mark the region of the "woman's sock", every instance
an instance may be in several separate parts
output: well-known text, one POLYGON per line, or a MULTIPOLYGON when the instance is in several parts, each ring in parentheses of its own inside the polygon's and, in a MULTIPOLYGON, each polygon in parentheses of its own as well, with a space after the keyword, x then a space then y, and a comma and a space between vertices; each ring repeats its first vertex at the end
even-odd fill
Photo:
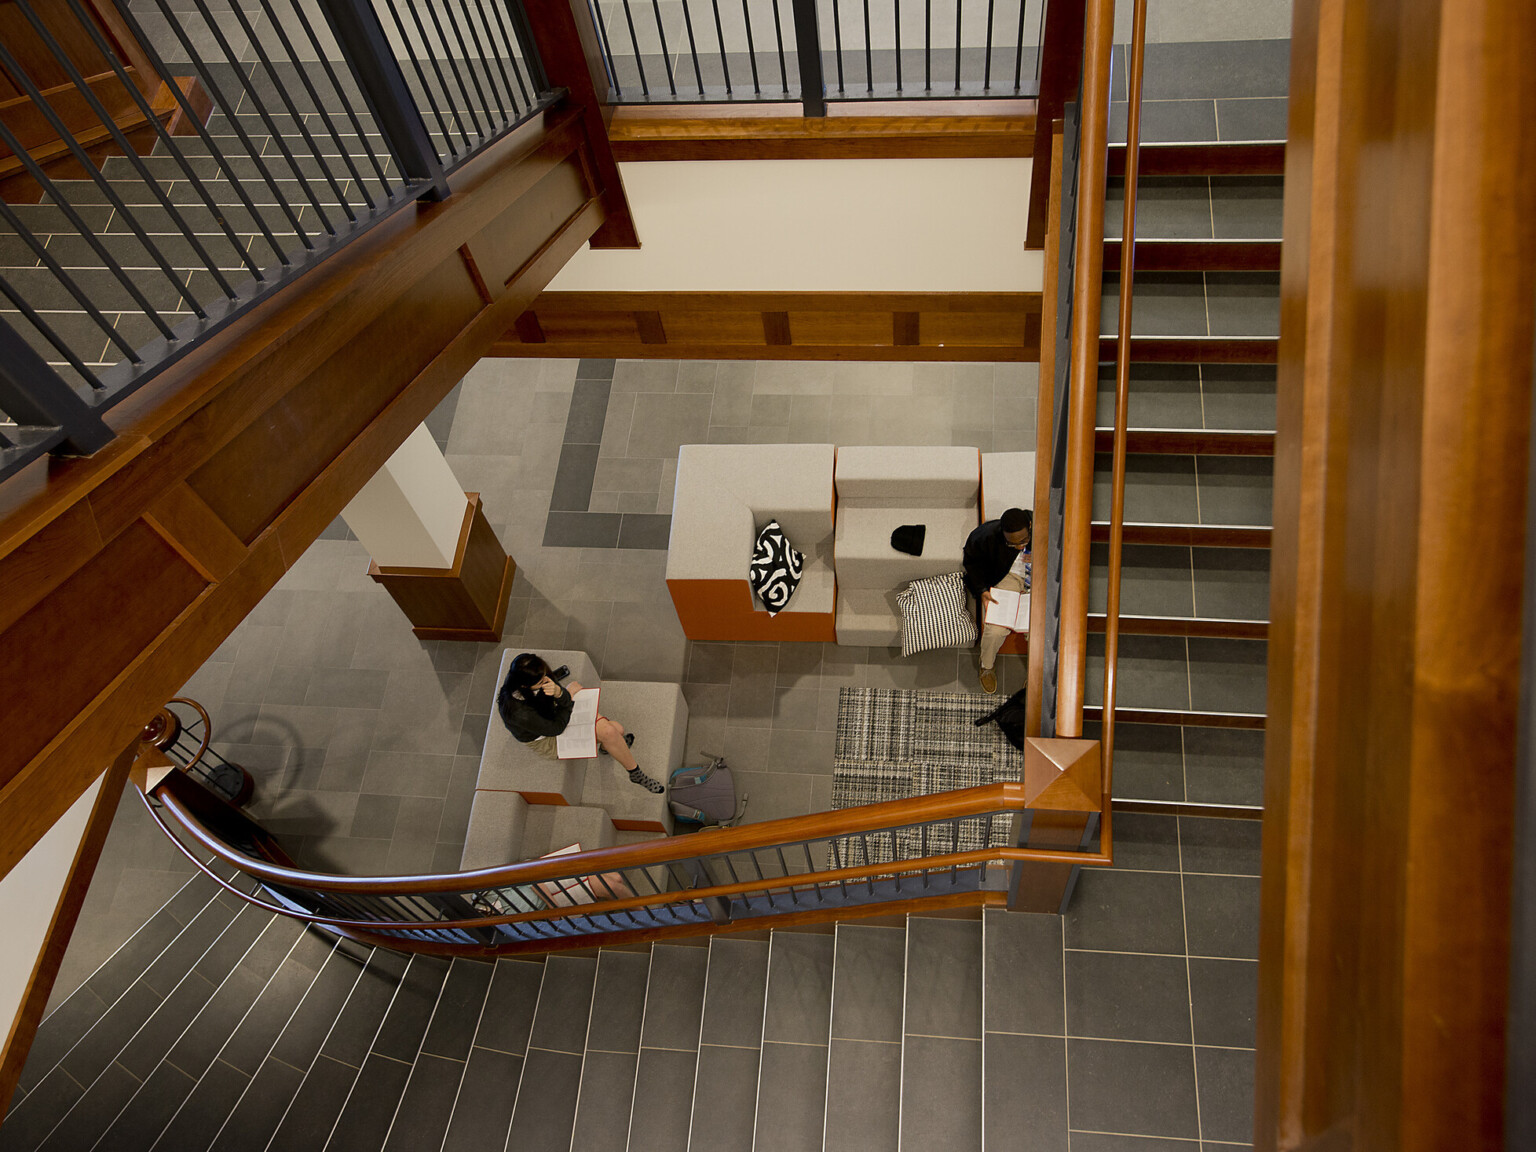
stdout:
POLYGON ((645 788, 653 794, 662 794, 665 790, 665 785, 646 774, 638 766, 627 773, 630 781, 645 788))

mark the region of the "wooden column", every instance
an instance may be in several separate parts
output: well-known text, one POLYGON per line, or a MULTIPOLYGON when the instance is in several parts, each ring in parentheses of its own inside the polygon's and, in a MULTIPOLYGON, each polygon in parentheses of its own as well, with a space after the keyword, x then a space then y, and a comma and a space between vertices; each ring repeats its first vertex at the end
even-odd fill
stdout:
POLYGON ((1506 1083, 1512 818, 1536 279, 1536 108, 1536 8, 1524 0, 1296 0, 1286 175, 1275 478, 1255 1142, 1258 1149, 1502 1149, 1506 1095, 1532 1089, 1506 1083))
POLYGON ((369 566, 369 576, 387 590, 412 624, 414 634, 422 639, 491 642, 500 641, 516 566, 515 561, 507 555, 485 517, 478 493, 468 493, 468 503, 451 569, 369 566))

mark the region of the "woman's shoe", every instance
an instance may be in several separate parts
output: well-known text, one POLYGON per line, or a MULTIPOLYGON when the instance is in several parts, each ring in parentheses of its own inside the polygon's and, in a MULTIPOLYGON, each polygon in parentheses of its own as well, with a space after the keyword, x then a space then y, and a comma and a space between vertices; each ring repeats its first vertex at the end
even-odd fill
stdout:
POLYGON ((653 794, 661 794, 665 792, 665 785, 643 772, 640 768, 636 767, 627 774, 630 781, 645 788, 653 794))

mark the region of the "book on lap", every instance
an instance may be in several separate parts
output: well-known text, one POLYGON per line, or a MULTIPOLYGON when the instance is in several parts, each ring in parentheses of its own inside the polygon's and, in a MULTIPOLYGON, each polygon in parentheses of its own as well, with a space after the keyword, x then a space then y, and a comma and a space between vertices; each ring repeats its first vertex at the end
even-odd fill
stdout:
POLYGON ((597 756, 597 742, 595 732, 595 724, 598 713, 599 688, 584 688, 573 695, 573 709, 565 730, 556 737, 556 752, 560 759, 574 759, 591 758, 597 756))
POLYGON ((994 587, 990 592, 991 600, 986 606, 984 624, 1001 626, 1015 632, 1029 632, 1030 593, 1012 591, 994 587))

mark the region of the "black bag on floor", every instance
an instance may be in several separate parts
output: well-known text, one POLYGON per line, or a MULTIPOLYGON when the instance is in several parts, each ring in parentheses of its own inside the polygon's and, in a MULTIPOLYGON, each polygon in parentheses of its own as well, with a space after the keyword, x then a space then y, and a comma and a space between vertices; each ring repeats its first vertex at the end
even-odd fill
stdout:
POLYGON ((680 832, 698 831, 704 828, 729 827, 736 825, 744 814, 748 797, 743 793, 738 800, 733 773, 722 757, 711 757, 710 763, 701 767, 685 767, 675 770, 670 777, 668 793, 670 807, 680 832))
POLYGON ((995 722, 1009 742, 1017 749, 1024 750, 1026 734, 1026 688, 1016 692, 1004 701, 993 711, 975 720, 974 725, 979 727, 991 722, 995 722))

